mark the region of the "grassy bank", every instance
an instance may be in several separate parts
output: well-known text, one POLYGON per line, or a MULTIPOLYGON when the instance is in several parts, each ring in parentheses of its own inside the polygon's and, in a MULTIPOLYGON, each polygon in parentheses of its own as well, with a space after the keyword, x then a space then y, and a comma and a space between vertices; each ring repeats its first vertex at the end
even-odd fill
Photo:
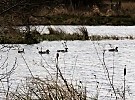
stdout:
POLYGON ((64 14, 60 15, 48 16, 41 17, 37 17, 38 20, 42 20, 43 21, 39 23, 42 25, 116 25, 114 26, 121 25, 126 25, 128 26, 135 25, 135 18, 130 16, 107 16, 109 17, 105 16, 85 16, 69 15, 64 14))
POLYGON ((47 28, 49 32, 48 34, 41 34, 37 31, 35 30, 31 31, 21 32, 19 30, 15 29, 11 29, 7 31, 6 29, 6 31, 2 31, 2 33, 0 35, 0 43, 3 44, 35 44, 46 40, 48 41, 52 41, 69 40, 89 40, 93 41, 106 40, 117 40, 130 39, 134 39, 134 36, 129 35, 129 36, 122 37, 115 35, 89 35, 88 30, 87 32, 87 28, 83 27, 81 27, 75 32, 71 34, 69 33, 67 33, 63 30, 59 28, 60 29, 54 29, 50 27, 47 28))

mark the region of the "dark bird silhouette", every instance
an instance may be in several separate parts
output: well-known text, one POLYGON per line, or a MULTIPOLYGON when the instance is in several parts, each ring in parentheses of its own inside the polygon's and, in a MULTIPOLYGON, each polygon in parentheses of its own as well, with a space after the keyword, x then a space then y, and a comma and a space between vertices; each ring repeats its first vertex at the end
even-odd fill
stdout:
MULTIPOLYGON (((50 53, 49 49, 48 49, 44 51, 42 50, 42 46, 40 51, 37 52, 40 54, 49 54, 50 53)), ((38 47, 37 48, 38 50, 38 47)))
POLYGON ((117 47, 113 49, 109 49, 108 51, 113 52, 118 52, 118 47, 117 47))
POLYGON ((51 52, 47 49, 46 51, 42 51, 42 50, 37 53, 41 54, 49 54, 51 52))
POLYGON ((62 53, 68 52, 68 48, 65 48, 65 50, 57 50, 57 52, 64 52, 62 53))
POLYGON ((18 50, 18 53, 24 53, 24 49, 20 50, 18 50))

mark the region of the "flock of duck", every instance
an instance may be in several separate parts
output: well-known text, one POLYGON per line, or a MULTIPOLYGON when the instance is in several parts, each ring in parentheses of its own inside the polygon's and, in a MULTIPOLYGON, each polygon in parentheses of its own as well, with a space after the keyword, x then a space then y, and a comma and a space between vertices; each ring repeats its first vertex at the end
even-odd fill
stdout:
MULTIPOLYGON (((65 41, 63 44, 64 45, 64 49, 60 50, 57 50, 57 52, 62 52, 63 53, 68 52, 68 49, 65 41)), ((44 49, 43 51, 41 46, 41 50, 38 51, 39 54, 49 54, 50 52, 50 50, 49 49, 45 50, 44 49)), ((24 48, 22 49, 18 49, 18 53, 24 53, 24 48)), ((37 48, 38 50, 38 47, 37 48)))
MULTIPOLYGON (((50 52, 50 50, 48 49, 44 51, 41 49, 41 50, 37 52, 40 54, 49 54, 50 52)), ((68 48, 66 48, 62 50, 57 50, 57 52, 62 52, 63 53, 68 52, 68 48)), ((20 50, 18 50, 18 53, 24 53, 24 49, 20 50)))
MULTIPOLYGON (((62 52, 63 53, 68 52, 68 48, 67 47, 66 42, 64 42, 64 47, 66 47, 62 50, 57 50, 57 52, 62 52)), ((41 46, 41 50, 38 51, 39 54, 49 54, 50 52, 50 50, 48 49, 44 51, 43 52, 42 48, 41 46)), ((118 47, 116 47, 114 48, 108 49, 109 52, 118 52, 118 47)), ((19 50, 18 48, 18 53, 24 53, 24 49, 19 50)), ((38 50, 38 47, 37 48, 38 50)))

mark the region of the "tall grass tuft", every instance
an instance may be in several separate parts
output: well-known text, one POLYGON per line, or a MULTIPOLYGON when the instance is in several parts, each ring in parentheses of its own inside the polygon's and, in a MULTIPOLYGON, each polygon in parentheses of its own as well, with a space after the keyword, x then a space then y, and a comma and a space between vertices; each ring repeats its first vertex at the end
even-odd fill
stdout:
POLYGON ((54 29, 50 27, 46 28, 48 29, 50 35, 53 35, 57 33, 58 32, 54 30, 54 29))
POLYGON ((56 81, 47 79, 46 77, 46 79, 42 79, 38 77, 33 77, 28 79, 27 78, 26 84, 23 84, 19 86, 18 87, 15 91, 10 91, 9 94, 9 99, 11 99, 11 98, 15 100, 55 100, 59 99, 57 100, 86 100, 86 97, 85 92, 78 92, 78 90, 74 88, 72 84, 68 84, 68 89, 69 87, 70 91, 68 90, 66 85, 60 80, 58 80, 57 85, 56 87, 56 81), (56 98, 56 88, 57 90, 57 99, 56 98))
POLYGON ((46 28, 48 29, 50 35, 62 35, 66 34, 66 32, 60 28, 56 29, 54 29, 50 27, 46 28))
POLYGON ((83 35, 83 39, 85 40, 89 40, 88 32, 86 27, 80 27, 79 30, 83 35))

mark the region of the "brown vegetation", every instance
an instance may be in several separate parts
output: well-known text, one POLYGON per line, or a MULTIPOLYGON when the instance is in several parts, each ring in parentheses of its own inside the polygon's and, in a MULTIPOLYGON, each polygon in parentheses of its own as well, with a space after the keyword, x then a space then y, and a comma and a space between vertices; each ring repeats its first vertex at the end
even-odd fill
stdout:
POLYGON ((36 0, 32 1, 28 0, 28 1, 20 1, 15 0, 15 1, 11 3, 10 1, 3 1, 5 2, 0 4, 1 6, 0 8, 1 12, 0 17, 1 15, 0 21, 1 25, 11 25, 33 25, 42 24, 46 25, 55 24, 55 25, 60 24, 72 24, 79 25, 81 24, 90 25, 134 25, 135 18, 134 17, 134 2, 130 2, 122 1, 121 2, 119 7, 115 5, 118 5, 116 1, 113 1, 112 4, 109 0, 108 2, 110 3, 103 2, 100 0, 97 1, 93 0, 90 3, 89 0, 80 1, 76 0, 71 0, 66 1, 60 0, 53 0, 55 1, 49 0, 43 3, 43 0, 35 1, 36 0), (128 16, 126 19, 125 16, 128 16), (3 8, 4 6, 5 8, 5 9, 3 8), (113 20, 108 20, 111 19, 113 20))
POLYGON ((26 80, 26 84, 21 84, 23 85, 19 87, 14 91, 9 91, 9 94, 8 99, 23 100, 21 99, 28 100, 59 100, 57 99, 62 100, 77 100, 81 99, 82 100, 86 100, 86 96, 85 91, 83 91, 79 92, 78 90, 74 88, 73 84, 68 84, 68 89, 67 87, 60 79, 56 86, 56 81, 51 80, 47 79, 42 79, 38 77, 32 77, 34 78, 29 78, 26 80))

